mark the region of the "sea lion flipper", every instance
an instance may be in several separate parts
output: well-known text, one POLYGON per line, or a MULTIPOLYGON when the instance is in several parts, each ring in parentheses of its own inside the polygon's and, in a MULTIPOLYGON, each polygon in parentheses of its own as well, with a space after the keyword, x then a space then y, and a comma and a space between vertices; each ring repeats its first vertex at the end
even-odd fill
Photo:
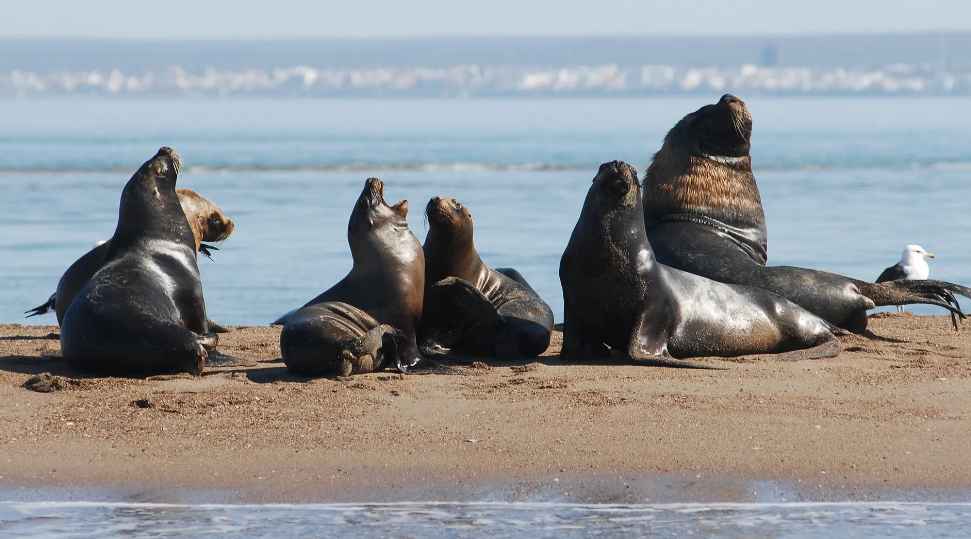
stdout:
POLYGON ((210 331, 216 333, 227 333, 231 330, 227 327, 217 323, 210 319, 207 319, 207 324, 210 331))
POLYGON ((772 360, 783 362, 822 359, 826 358, 837 357, 842 350, 842 343, 838 338, 834 337, 814 347, 782 353, 772 356, 772 360))
POLYGON ((24 312, 28 315, 27 318, 31 317, 50 313, 55 311, 56 307, 56 292, 49 297, 47 302, 37 307, 36 307, 24 312))
POLYGON ((454 277, 449 277, 438 282, 429 288, 424 299, 425 309, 422 314, 422 320, 419 331, 419 349, 428 355, 436 355, 441 350, 455 350, 465 354, 490 357, 494 355, 496 332, 503 322, 496 309, 470 282, 454 277))
POLYGON ((256 361, 242 358, 222 353, 214 349, 209 351, 206 360, 206 367, 252 367, 258 364, 256 361))
POLYGON ((570 304, 564 301, 564 321, 562 325, 563 341, 560 354, 560 358, 567 361, 593 360, 601 360, 610 358, 610 350, 604 343, 598 341, 590 335, 579 315, 574 312, 570 304))
POLYGON ((198 252, 202 254, 211 260, 212 260, 212 256, 211 251, 214 250, 219 250, 218 248, 212 245, 201 243, 199 244, 198 252))

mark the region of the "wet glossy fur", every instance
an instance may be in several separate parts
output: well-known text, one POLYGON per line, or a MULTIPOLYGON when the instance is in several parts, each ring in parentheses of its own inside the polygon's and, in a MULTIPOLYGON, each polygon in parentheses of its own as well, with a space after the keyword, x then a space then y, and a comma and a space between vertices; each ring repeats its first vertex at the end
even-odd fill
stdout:
POLYGON ((645 232, 640 190, 633 167, 617 161, 602 165, 586 198, 581 214, 560 264, 560 276, 564 297, 564 340, 561 355, 566 359, 609 358, 607 347, 646 363, 673 366, 697 366, 673 358, 682 358, 790 352, 779 359, 798 359, 834 356, 840 351, 840 345, 826 322, 776 295, 757 288, 726 285, 664 266, 656 262, 645 232))

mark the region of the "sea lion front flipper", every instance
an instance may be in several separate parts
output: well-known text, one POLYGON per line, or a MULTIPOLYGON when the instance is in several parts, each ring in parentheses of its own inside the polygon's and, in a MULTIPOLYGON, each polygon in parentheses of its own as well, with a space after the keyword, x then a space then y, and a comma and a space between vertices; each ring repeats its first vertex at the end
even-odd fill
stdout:
POLYGON ((653 313, 651 307, 643 309, 634 325, 627 351, 628 356, 639 364, 650 366, 702 369, 719 369, 715 366, 673 358, 668 351, 668 341, 667 328, 660 326, 657 321, 669 319, 653 313))
POLYGON ((198 252, 202 254, 211 260, 212 260, 212 255, 210 251, 215 250, 220 250, 216 247, 208 244, 200 243, 199 245, 198 252))
POLYGON ((51 295, 46 303, 39 306, 24 312, 28 314, 27 318, 31 317, 50 313, 55 311, 56 293, 51 295))
POLYGON ((495 353, 495 343, 496 333, 502 324, 502 320, 495 307, 471 283, 455 277, 449 277, 434 284, 426 293, 419 334, 419 348, 423 354, 434 355, 442 350, 455 350, 464 354, 477 357, 493 357, 495 353))
POLYGON ((567 361, 602 360, 610 358, 610 351, 604 343, 597 340, 590 335, 580 317, 574 312, 569 303, 564 301, 564 321, 562 325, 563 341, 560 354, 560 358, 567 361))

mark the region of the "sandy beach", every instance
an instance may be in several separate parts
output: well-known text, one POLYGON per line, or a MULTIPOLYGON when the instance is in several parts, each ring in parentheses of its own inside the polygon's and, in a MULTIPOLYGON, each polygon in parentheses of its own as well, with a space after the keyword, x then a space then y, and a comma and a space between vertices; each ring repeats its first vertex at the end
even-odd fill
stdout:
POLYGON ((60 358, 57 326, 0 325, 0 487, 7 489, 110 487, 145 492, 172 489, 221 489, 231 493, 223 499, 251 501, 481 499, 501 489, 504 500, 538 495, 569 501, 619 501, 656 494, 662 479, 677 486, 667 499, 750 499, 761 492, 738 493, 754 481, 799 485, 846 498, 886 489, 971 489, 971 325, 953 332, 949 317, 904 315, 873 316, 870 335, 843 337, 844 352, 834 359, 785 363, 762 357, 709 362, 724 370, 681 370, 618 364, 570 365, 558 359, 559 334, 545 357, 514 364, 492 361, 459 368, 460 374, 401 375, 391 371, 340 379, 309 379, 290 375, 279 358, 279 329, 241 326, 219 337, 221 351, 260 361, 257 367, 206 371, 203 377, 166 376, 147 379, 93 378, 71 370, 60 358), (55 377, 28 383, 32 378, 45 372, 55 377))

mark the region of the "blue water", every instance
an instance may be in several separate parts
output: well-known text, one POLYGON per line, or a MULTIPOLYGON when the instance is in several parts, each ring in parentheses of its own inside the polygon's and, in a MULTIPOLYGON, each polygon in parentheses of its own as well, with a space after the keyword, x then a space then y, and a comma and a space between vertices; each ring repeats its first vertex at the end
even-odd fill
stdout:
POLYGON ((966 526, 971 518, 971 503, 908 503, 886 502, 761 504, 757 503, 598 505, 554 503, 421 503, 259 505, 200 505, 0 502, 0 534, 6 538, 28 537, 40 539, 83 538, 111 539, 125 537, 208 537, 265 538, 294 537, 394 537, 398 538, 527 537, 534 539, 574 537, 628 538, 633 537, 703 537, 799 539, 813 537, 863 538, 878 537, 937 539, 967 537, 966 526))
MULTIPOLYGON (((53 316, 23 319, 23 311, 45 301, 68 264, 114 231, 119 194, 130 173, 164 144, 182 153, 187 166, 178 183, 213 198, 236 223, 236 231, 211 261, 200 260, 210 317, 224 324, 265 324, 329 287, 350 269, 345 222, 367 176, 385 179, 389 201, 405 198, 411 202, 410 227, 424 239, 423 206, 431 196, 454 196, 463 201, 473 212, 477 247, 488 265, 517 267, 561 317, 562 303, 556 268, 598 164, 615 158, 630 161, 643 171, 666 132, 682 115, 718 97, 690 98, 545 100, 103 100, 73 99, 0 101, 0 278, 0 323, 53 323, 53 316)), ((939 257, 931 262, 931 277, 971 284, 971 181, 971 99, 757 99, 747 102, 754 117, 753 158, 768 220, 770 263, 808 266, 870 280, 897 261, 904 245, 916 242, 939 257)), ((935 307, 916 307, 918 313, 939 313, 935 307)))

